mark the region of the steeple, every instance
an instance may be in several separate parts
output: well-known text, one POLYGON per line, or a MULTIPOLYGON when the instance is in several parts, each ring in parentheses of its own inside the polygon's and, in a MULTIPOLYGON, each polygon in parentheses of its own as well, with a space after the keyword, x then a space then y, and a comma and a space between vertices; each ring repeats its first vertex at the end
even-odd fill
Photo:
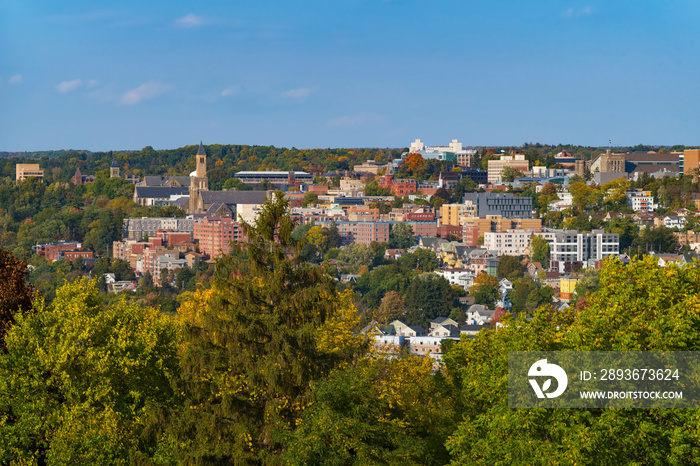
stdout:
POLYGON ((120 170, 119 165, 116 159, 116 157, 113 157, 113 160, 110 167, 110 178, 117 178, 121 175, 119 174, 120 170))
POLYGON ((202 209, 200 202, 200 192, 208 190, 208 179, 206 173, 206 153, 202 142, 201 141, 195 159, 195 171, 190 174, 189 198, 188 213, 201 213, 202 209))
POLYGON ((196 155, 205 155, 206 157, 206 154, 202 141, 200 141, 200 143, 198 151, 196 155))

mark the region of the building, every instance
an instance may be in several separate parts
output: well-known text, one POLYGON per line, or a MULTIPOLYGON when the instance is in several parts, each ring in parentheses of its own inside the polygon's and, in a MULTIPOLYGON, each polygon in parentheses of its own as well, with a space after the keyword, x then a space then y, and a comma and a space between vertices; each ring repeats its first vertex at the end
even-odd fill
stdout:
POLYGON ((188 190, 189 197, 187 210, 188 214, 201 213, 205 211, 202 207, 200 202, 202 193, 208 191, 208 180, 206 172, 206 152, 201 141, 195 157, 196 161, 195 171, 190 173, 190 184, 188 190))
POLYGON ((43 180, 44 174, 44 170, 40 169, 39 164, 16 164, 16 181, 23 181, 29 178, 38 178, 43 180))
POLYGON ((636 212, 651 212, 655 210, 657 206, 654 202, 654 199, 650 191, 646 191, 639 189, 626 192, 627 204, 636 212))
POLYGON ((461 219, 464 237, 463 242, 470 246, 476 246, 478 238, 482 236, 487 232, 505 232, 509 230, 531 230, 538 232, 542 230, 542 226, 541 219, 535 219, 531 218, 523 219, 516 219, 504 218, 498 215, 481 217, 465 217, 461 219))
POLYGON ((233 177, 249 185, 257 185, 264 181, 268 181, 273 184, 293 184, 298 183, 309 184, 313 183, 313 175, 303 171, 242 171, 235 174, 233 177))
POLYGON ((474 217, 482 217, 495 215, 499 215, 505 218, 521 218, 523 219, 532 218, 532 197, 517 197, 510 193, 466 193, 464 197, 464 204, 467 206, 474 217))
POLYGON ((590 167, 590 172, 615 173, 625 173, 625 154, 617 153, 612 153, 609 149, 605 153, 601 154, 592 161, 590 167))
POLYGON ((687 149, 681 154, 679 158, 680 172, 686 175, 695 175, 694 170, 700 169, 700 149, 687 149))
POLYGON ((472 148, 465 148, 457 139, 453 139, 448 146, 426 146, 419 138, 410 144, 409 153, 415 153, 419 154, 425 159, 447 160, 466 168, 471 167, 472 158, 476 154, 476 150, 472 148))
POLYGON ((499 160, 488 160, 488 183, 497 183, 500 179, 502 170, 507 167, 512 167, 524 173, 529 172, 529 161, 525 158, 524 154, 516 154, 512 155, 501 155, 499 160))
POLYGON ((230 217, 205 217, 195 222, 193 236, 195 241, 198 241, 200 252, 209 255, 212 259, 222 254, 227 254, 232 251, 232 246, 231 242, 247 242, 247 238, 244 234, 239 222, 235 221, 230 217))
POLYGON ((95 180, 95 176, 91 175, 82 175, 79 168, 77 168, 75 173, 72 179, 71 178, 72 183, 76 186, 93 182, 95 180))
POLYGON ((139 241, 157 236, 159 230, 177 233, 188 233, 191 241, 194 228, 194 220, 190 218, 145 218, 126 218, 123 222, 123 238, 131 240, 139 241))
POLYGON ((510 229, 504 232, 484 232, 484 247, 490 251, 494 252, 499 256, 503 255, 518 256, 526 254, 526 249, 530 247, 532 237, 534 230, 510 229))
POLYGON ((171 205, 180 198, 188 198, 190 191, 188 187, 150 187, 136 186, 134 190, 133 201, 142 206, 159 206, 171 205))
POLYGON ((110 168, 110 178, 121 178, 131 183, 135 184, 139 184, 141 181, 140 177, 132 174, 120 174, 120 168, 115 156, 112 161, 110 168))
POLYGON ((580 279, 580 277, 563 276, 559 278, 560 282, 560 287, 559 285, 560 293, 560 298, 562 301, 569 302, 573 296, 575 291, 575 287, 580 279))
POLYGON ((360 165, 356 165, 352 168, 354 172, 363 173, 367 173, 377 175, 381 169, 385 167, 384 165, 379 165, 373 160, 368 160, 360 165))
POLYGON ((563 273, 591 266, 612 255, 619 256, 619 233, 606 233, 601 228, 588 233, 580 233, 575 230, 558 230, 553 232, 553 240, 550 245, 551 268, 563 273))
POLYGON ((69 258, 73 259, 79 257, 92 258, 92 251, 82 251, 82 243, 75 241, 63 241, 44 243, 38 243, 34 246, 32 248, 37 255, 43 255, 47 261, 56 261, 60 259, 69 258), (69 252, 68 257, 64 254, 69 252), (82 252, 85 254, 77 254, 82 252))

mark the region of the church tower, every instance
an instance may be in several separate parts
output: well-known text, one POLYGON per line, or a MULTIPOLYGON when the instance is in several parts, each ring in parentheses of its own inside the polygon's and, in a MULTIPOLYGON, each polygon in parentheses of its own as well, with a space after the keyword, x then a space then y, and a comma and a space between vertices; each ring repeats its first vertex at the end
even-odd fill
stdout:
POLYGON ((114 157, 110 167, 110 178, 118 178, 120 175, 120 169, 116 159, 116 157, 114 157))
POLYGON ((188 214, 198 213, 202 213, 203 208, 200 202, 200 193, 203 191, 208 191, 208 179, 206 173, 206 152, 201 141, 195 158, 196 165, 195 170, 190 175, 189 197, 188 210, 188 214))

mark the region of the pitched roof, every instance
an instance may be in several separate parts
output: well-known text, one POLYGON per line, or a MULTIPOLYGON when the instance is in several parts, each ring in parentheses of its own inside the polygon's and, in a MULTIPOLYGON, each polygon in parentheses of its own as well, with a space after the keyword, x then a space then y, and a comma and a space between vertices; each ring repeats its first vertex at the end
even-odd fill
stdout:
POLYGON ((200 141, 200 144, 196 155, 206 155, 206 153, 204 147, 202 143, 202 141, 200 141))
POLYGON ((136 198, 165 198, 176 195, 185 195, 189 194, 189 189, 186 187, 142 187, 138 186, 135 188, 136 198))
POLYGON ((205 205, 220 204, 262 204, 266 201, 268 193, 267 191, 201 191, 202 200, 205 205))
POLYGON ((116 157, 114 157, 112 162, 110 168, 119 168, 119 166, 117 162, 116 157))

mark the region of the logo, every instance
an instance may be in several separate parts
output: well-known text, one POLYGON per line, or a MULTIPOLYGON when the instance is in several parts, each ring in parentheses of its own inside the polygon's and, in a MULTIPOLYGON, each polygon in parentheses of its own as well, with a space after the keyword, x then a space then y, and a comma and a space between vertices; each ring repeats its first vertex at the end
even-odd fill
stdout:
POLYGON ((535 379, 528 379, 538 398, 555 398, 561 395, 566 389, 568 382, 568 378, 566 372, 559 366, 555 364, 548 364, 546 359, 542 359, 535 362, 530 368, 528 372, 528 376, 533 377, 549 377, 543 384, 541 388, 535 379), (557 389, 550 393, 546 393, 550 388, 553 377, 557 382, 557 389))

